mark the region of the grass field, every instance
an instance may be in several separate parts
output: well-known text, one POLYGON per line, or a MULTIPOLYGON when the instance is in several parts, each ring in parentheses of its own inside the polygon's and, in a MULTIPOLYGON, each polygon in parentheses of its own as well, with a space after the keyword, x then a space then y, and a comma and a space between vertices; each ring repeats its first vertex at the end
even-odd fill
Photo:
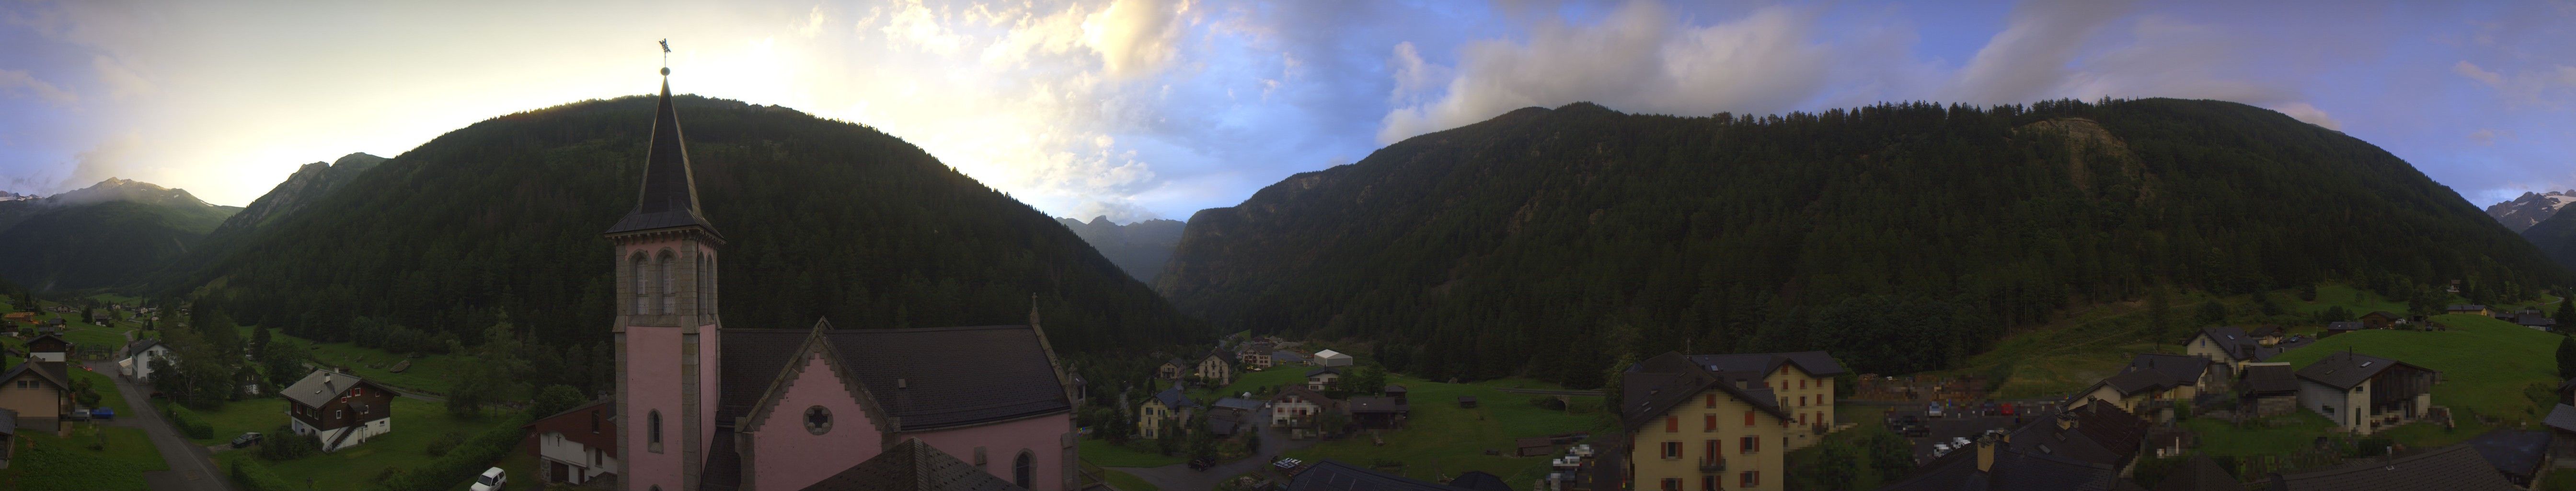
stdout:
MULTIPOLYGON (((285 399, 271 397, 230 402, 218 410, 192 410, 195 416, 209 424, 213 429, 212 437, 194 440, 199 444, 210 445, 227 442, 245 432, 273 433, 277 427, 286 423, 288 418, 286 411, 288 403, 285 399)), ((398 432, 403 421, 397 418, 396 423, 398 432)), ((444 410, 434 407, 430 410, 444 410)))
POLYGON ((1392 374, 1388 382, 1408 386, 1412 403, 1408 429, 1384 431, 1385 446, 1373 445, 1365 434, 1289 452, 1286 456, 1308 460, 1328 458, 1366 467, 1382 463, 1401 463, 1403 467, 1395 472, 1417 479, 1434 480, 1474 470, 1502 476, 1505 482, 1531 482, 1546 473, 1548 457, 1511 457, 1515 438, 1583 431, 1604 435, 1617 431, 1615 418, 1602 410, 1599 398, 1575 398, 1575 412, 1549 410, 1529 403, 1534 396, 1501 392, 1501 388, 1556 389, 1553 385, 1516 378, 1464 384, 1436 383, 1392 374), (1462 394, 1476 396, 1481 404, 1475 409, 1460 408, 1453 401, 1462 394), (1502 455, 1485 455, 1488 449, 1499 450, 1502 455))
POLYGON ((1211 401, 1217 398, 1238 395, 1245 392, 1257 393, 1256 397, 1261 397, 1269 388, 1288 383, 1303 383, 1305 379, 1304 372, 1315 367, 1296 366, 1277 366, 1267 370, 1239 373, 1232 384, 1215 390, 1192 391, 1193 397, 1211 401))
POLYGON ((1165 456, 1150 452, 1141 451, 1097 439, 1084 439, 1079 442, 1079 456, 1083 460, 1102 467, 1157 467, 1184 463, 1185 459, 1175 456, 1165 456))
MULTIPOLYGON (((405 398, 395 398, 392 431, 367 442, 347 447, 338 451, 290 461, 268 463, 275 473, 291 482, 302 483, 309 477, 321 489, 357 489, 375 481, 390 469, 408 469, 434 459, 424 451, 429 442, 449 431, 462 432, 471 438, 505 418, 491 414, 480 420, 462 420, 448 416, 440 404, 405 398)), ((215 454, 219 463, 228 463, 230 459, 257 458, 251 451, 228 451, 215 454)), ((285 417, 281 411, 261 431, 284 422, 285 417)))
POLYGON ((1133 475, 1118 471, 1103 469, 1101 474, 1111 487, 1120 491, 1159 491, 1159 487, 1133 475))
POLYGON ((2477 315, 2440 315, 2433 319, 2453 328, 2447 331, 2368 330, 2331 337, 2274 359, 2302 368, 2332 353, 2346 350, 2404 362, 2443 372, 2440 383, 2433 388, 2433 403, 2460 412, 2455 419, 2467 419, 2468 412, 2502 419, 2509 424, 2538 420, 2546 411, 2525 394, 2531 384, 2547 384, 2553 391, 2557 383, 2555 350, 2562 337, 2477 315))
POLYGON ((112 409, 120 416, 134 414, 131 406, 124 398, 109 375, 77 368, 67 370, 75 380, 89 380, 96 392, 102 396, 99 406, 112 409))
POLYGON ((147 489, 141 473, 168 469, 166 462, 151 444, 143 429, 116 427, 89 427, 75 430, 71 437, 56 437, 49 433, 27 432, 13 440, 13 458, 9 468, 0 472, 0 489, 57 490, 141 491, 147 489), (90 450, 89 445, 98 441, 103 433, 107 443, 104 451, 90 450))
MULTIPOLYGON (((281 339, 294 339, 311 347, 314 362, 321 364, 346 368, 365 379, 414 393, 443 394, 454 382, 454 374, 461 372, 464 365, 473 362, 471 357, 453 354, 423 355, 419 358, 410 358, 411 364, 403 373, 393 373, 386 369, 407 358, 378 349, 359 347, 349 343, 321 343, 289 335, 279 331, 271 331, 272 336, 281 339)), ((509 400, 525 398, 526 394, 505 394, 503 398, 509 400)), ((245 327, 245 339, 249 338, 249 327, 245 327)))

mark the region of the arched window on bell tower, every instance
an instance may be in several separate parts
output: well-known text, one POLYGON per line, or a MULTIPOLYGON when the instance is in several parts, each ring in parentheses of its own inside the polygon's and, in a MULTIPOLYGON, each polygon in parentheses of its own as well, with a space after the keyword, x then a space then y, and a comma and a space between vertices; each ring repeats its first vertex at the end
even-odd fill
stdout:
POLYGON ((643 315, 648 313, 648 300, 649 302, 647 283, 649 276, 646 266, 646 255, 642 252, 638 251, 631 256, 629 273, 633 278, 633 304, 632 311, 634 315, 643 315))
POLYGON ((659 293, 661 297, 661 304, 660 313, 666 315, 674 314, 676 307, 676 297, 675 280, 673 268, 674 260, 672 252, 668 250, 663 250, 658 261, 657 273, 659 277, 659 293))
POLYGON ((714 264, 713 259, 704 251, 700 251, 697 258, 695 271, 696 283, 696 303, 698 315, 703 316, 713 316, 715 312, 714 308, 716 303, 715 290, 714 264))

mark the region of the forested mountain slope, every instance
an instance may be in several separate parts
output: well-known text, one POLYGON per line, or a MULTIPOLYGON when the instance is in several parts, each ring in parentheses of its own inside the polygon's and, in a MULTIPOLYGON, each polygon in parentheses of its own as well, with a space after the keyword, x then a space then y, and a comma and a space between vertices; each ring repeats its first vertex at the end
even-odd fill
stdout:
POLYGON ((2542 220, 2521 231, 2522 236, 2540 249, 2543 253, 2563 267, 2576 268, 2576 214, 2564 213, 2553 213, 2548 219, 2542 220))
MULTIPOLYGON (((874 129, 775 107, 680 96, 677 103, 705 212, 726 238, 719 275, 727 327, 803 329, 825 316, 842 329, 1026 323, 1033 294, 1057 349, 1080 351, 1206 338, 1203 324, 1190 321, 1043 214, 945 166, 918 148, 874 129)), ((345 339, 343 328, 361 316, 474 341, 506 311, 509 321, 549 347, 599 347, 607 338, 612 317, 610 246, 599 234, 635 206, 655 99, 631 97, 578 103, 498 117, 448 133, 359 175, 296 213, 275 218, 245 236, 238 250, 178 276, 162 293, 173 295, 211 286, 208 301, 245 322, 277 327, 311 339, 345 339)))
POLYGON ((207 204, 185 191, 136 181, 112 178, 88 187, 40 199, 0 202, 0 276, 40 292, 135 286, 184 255, 216 226, 241 208, 207 204))
POLYGON ((1185 227, 1183 222, 1164 219, 1150 219, 1122 225, 1110 221, 1103 215, 1086 222, 1070 218, 1057 218, 1058 221, 1130 275, 1141 281, 1151 282, 1168 260, 1185 227))
POLYGON ((2227 102, 2151 99, 2090 104, 2068 100, 1989 109, 1908 103, 1784 116, 1678 117, 1622 114, 1588 103, 1518 110, 1482 123, 1399 141, 1356 163, 1290 177, 1235 206, 1197 212, 1156 288, 1219 328, 1371 339, 1381 361, 1430 378, 1530 375, 1579 386, 1595 384, 1618 355, 1692 347, 1695 351, 1831 349, 1861 372, 1897 373, 1945 367, 2017 326, 2038 324, 2070 306, 2135 299, 2161 284, 2233 294, 2331 279, 2469 280, 2480 291, 2506 296, 2568 282, 2569 274, 2457 194, 2368 143, 2260 108, 2227 102))

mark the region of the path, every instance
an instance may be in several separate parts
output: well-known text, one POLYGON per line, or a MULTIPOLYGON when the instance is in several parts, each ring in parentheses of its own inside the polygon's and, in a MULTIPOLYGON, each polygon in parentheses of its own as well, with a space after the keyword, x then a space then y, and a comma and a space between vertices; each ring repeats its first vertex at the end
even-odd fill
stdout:
POLYGON ((1599 390, 1560 390, 1538 389, 1502 388, 1497 390, 1508 393, 1560 396, 1591 397, 1600 397, 1604 394, 1599 390))
POLYGON ((1256 418, 1256 430, 1261 437, 1261 448, 1254 455, 1219 465, 1203 471, 1191 470, 1186 463, 1152 468, 1106 468, 1133 475, 1164 490, 1177 491, 1214 489, 1224 480, 1255 471, 1269 464, 1272 457, 1281 455, 1286 451, 1308 447, 1314 444, 1316 440, 1291 440, 1287 434, 1270 432, 1267 418, 1256 418))
MULTIPOLYGON (((143 477, 154 491, 227 491, 226 476, 213 461, 209 449, 183 437, 163 419, 147 397, 147 393, 122 376, 111 376, 118 391, 132 407, 133 414, 119 414, 105 425, 142 428, 168 464, 169 470, 145 472, 143 477)), ((93 361, 87 365, 98 373, 115 374, 117 367, 111 362, 93 361)))

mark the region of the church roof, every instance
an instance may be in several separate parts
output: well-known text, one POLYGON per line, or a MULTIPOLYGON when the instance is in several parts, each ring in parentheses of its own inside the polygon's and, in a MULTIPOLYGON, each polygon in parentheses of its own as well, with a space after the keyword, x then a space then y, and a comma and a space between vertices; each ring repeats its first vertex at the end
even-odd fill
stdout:
POLYGON ((666 79, 658 100, 645 172, 636 208, 603 233, 612 234, 681 227, 698 227, 721 240, 721 236, 701 214, 694 184, 693 173, 666 79))
POLYGON ((906 439, 876 456, 805 488, 809 491, 1012 491, 1024 489, 987 472, 983 468, 964 462, 917 439, 906 439))
MULTIPOLYGON (((1025 325, 899 329, 826 329, 820 337, 844 368, 889 416, 894 417, 895 431, 918 431, 975 425, 1069 411, 1073 407, 1036 328, 1025 325)), ((725 329, 722 345, 719 421, 749 414, 762 400, 774 380, 785 375, 789 359, 815 331, 800 329, 725 329)))

